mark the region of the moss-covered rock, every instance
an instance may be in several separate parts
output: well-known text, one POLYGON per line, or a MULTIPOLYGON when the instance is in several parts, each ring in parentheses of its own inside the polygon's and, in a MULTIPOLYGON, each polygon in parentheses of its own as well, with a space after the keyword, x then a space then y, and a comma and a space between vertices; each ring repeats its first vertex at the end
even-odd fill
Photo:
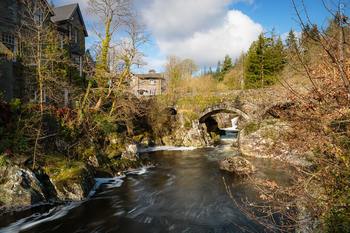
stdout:
POLYGON ((58 157, 52 157, 46 160, 46 164, 44 170, 49 177, 57 192, 57 196, 60 200, 67 201, 78 201, 84 199, 89 193, 95 184, 94 175, 90 167, 83 162, 75 161, 68 161, 58 157))
POLYGON ((140 167, 143 165, 141 160, 131 160, 123 158, 119 159, 111 161, 111 167, 113 168, 114 172, 114 174, 117 174, 123 171, 125 171, 131 169, 140 167))

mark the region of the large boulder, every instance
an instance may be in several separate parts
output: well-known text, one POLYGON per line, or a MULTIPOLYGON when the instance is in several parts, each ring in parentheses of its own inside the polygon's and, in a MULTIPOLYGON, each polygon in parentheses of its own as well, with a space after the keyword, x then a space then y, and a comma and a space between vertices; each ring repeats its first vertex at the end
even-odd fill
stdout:
POLYGON ((85 164, 80 162, 75 162, 72 166, 59 169, 53 172, 48 172, 50 180, 54 187, 57 193, 58 198, 63 201, 80 201, 86 198, 89 194, 95 184, 94 175, 92 170, 89 166, 85 164))
POLYGON ((46 200, 45 193, 45 188, 41 183, 33 172, 27 169, 21 168, 16 165, 8 165, 4 166, 0 166, 0 206, 7 207, 20 207, 29 206, 46 200))
POLYGON ((239 176, 242 176, 249 175, 255 172, 256 170, 254 166, 246 159, 242 157, 238 156, 234 156, 236 157, 230 157, 223 160, 219 162, 220 169, 223 170, 234 173, 235 174, 239 176))
POLYGON ((258 122, 250 122, 246 124, 243 130, 240 135, 239 142, 241 153, 247 156, 257 157, 262 158, 274 158, 282 156, 287 152, 287 147, 282 139, 283 135, 289 130, 289 126, 284 122, 277 120, 268 119, 258 122))
POLYGON ((292 130, 290 126, 287 122, 282 121, 278 119, 267 119, 257 122, 249 122, 241 132, 239 139, 239 148, 242 155, 252 157, 274 159, 284 161, 297 166, 311 166, 311 164, 305 159, 306 155, 300 155, 297 151, 290 149, 286 140, 286 135, 292 130))
POLYGON ((169 146, 176 146, 197 147, 202 147, 209 146, 213 144, 213 141, 207 131, 205 124, 201 124, 197 121, 193 121, 191 127, 192 128, 181 127, 175 130, 174 131, 171 135, 163 137, 162 140, 163 144, 169 146))

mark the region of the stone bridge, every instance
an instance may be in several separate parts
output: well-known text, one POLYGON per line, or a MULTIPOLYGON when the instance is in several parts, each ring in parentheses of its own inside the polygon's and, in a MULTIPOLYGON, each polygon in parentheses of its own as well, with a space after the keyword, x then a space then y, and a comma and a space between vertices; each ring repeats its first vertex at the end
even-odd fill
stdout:
POLYGON ((204 95, 187 95, 180 98, 176 105, 169 107, 172 113, 178 116, 180 127, 175 132, 173 137, 180 141, 179 145, 190 146, 198 146, 211 145, 211 136, 210 132, 221 133, 221 130, 219 126, 228 125, 228 119, 239 116, 238 125, 245 126, 244 122, 258 121, 266 117, 270 116, 279 118, 273 114, 276 107, 288 105, 290 101, 289 95, 290 91, 285 88, 280 86, 273 87, 251 90, 236 90, 225 92, 220 92, 208 93, 204 95), (221 113, 229 114, 228 117, 221 113), (214 115, 221 114, 218 116, 214 115))
POLYGON ((239 116, 239 121, 253 121, 258 120, 266 116, 270 110, 276 106, 284 104, 288 101, 288 90, 280 87, 271 87, 273 88, 268 88, 249 90, 236 90, 225 92, 220 92, 210 93, 202 96, 190 95, 182 97, 182 101, 179 101, 180 104, 170 107, 175 114, 179 113, 182 125, 190 126, 190 122, 194 123, 203 124, 211 120, 212 116, 220 113, 224 113, 239 116))
POLYGON ((258 119, 265 116, 268 111, 276 106, 284 104, 288 102, 288 90, 284 88, 278 87, 271 88, 267 88, 250 90, 230 91, 232 92, 219 93, 220 100, 219 102, 206 107, 204 110, 197 112, 199 116, 198 121, 202 123, 210 116, 214 115, 218 113, 232 113, 236 114, 241 117, 241 120, 249 121, 250 120, 258 119))

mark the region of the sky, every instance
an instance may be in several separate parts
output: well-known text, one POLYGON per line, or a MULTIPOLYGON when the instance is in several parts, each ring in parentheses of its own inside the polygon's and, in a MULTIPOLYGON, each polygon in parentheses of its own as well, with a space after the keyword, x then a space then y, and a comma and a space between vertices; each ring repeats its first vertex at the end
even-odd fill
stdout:
MULTIPOLYGON (((291 0, 133 0, 140 16, 140 22, 145 25, 150 37, 149 42, 141 48, 145 56, 146 65, 139 69, 142 73, 152 69, 163 71, 167 57, 173 55, 184 59, 188 58, 193 60, 201 68, 216 67, 217 62, 228 55, 235 59, 248 50, 250 45, 262 32, 267 33, 273 30, 284 39, 291 28, 300 33, 300 26, 294 9, 291 0)), ((324 7, 321 0, 304 0, 311 21, 323 27, 327 25, 327 19, 330 15, 324 7)), ((78 2, 82 10, 85 22, 88 28, 89 36, 87 40, 87 47, 91 46, 96 40, 92 28, 94 24, 91 16, 87 12, 87 0, 52 0, 56 6, 78 2)), ((331 2, 336 0, 325 0, 329 7, 334 7, 331 2)), ((298 9, 302 8, 300 0, 296 0, 298 9)))

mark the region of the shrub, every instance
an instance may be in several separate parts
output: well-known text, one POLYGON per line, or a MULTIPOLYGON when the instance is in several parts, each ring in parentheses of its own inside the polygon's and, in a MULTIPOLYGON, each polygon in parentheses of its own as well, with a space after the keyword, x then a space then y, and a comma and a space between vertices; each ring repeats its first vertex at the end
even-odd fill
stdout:
POLYGON ((261 125, 259 123, 255 122, 250 122, 246 124, 244 128, 244 132, 248 135, 253 133, 260 129, 261 125))

